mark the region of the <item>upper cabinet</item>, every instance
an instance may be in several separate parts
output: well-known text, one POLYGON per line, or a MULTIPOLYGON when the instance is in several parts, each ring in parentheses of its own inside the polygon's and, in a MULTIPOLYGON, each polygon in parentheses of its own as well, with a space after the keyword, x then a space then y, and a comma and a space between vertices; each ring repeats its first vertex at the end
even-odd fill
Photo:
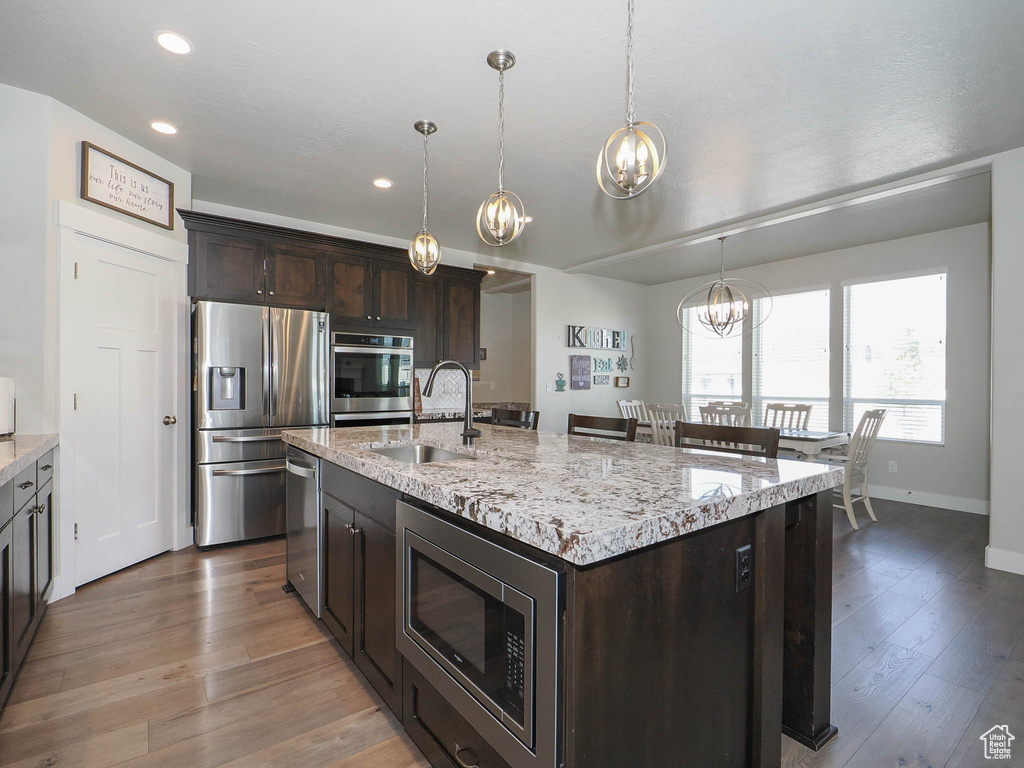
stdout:
POLYGON ((442 359, 454 359, 471 368, 479 368, 480 326, 480 284, 484 272, 442 265, 429 278, 414 271, 403 249, 179 209, 189 235, 188 289, 192 299, 250 303, 330 312, 331 331, 401 335, 413 335, 416 365, 430 366, 442 359))

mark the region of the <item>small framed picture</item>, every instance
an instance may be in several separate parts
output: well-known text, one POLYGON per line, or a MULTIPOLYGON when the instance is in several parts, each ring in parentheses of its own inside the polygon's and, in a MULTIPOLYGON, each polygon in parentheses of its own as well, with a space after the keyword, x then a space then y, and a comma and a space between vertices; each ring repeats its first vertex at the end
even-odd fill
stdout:
POLYGON ((624 388, 629 387, 630 383, 630 377, 626 376, 615 376, 615 387, 624 388))
POLYGON ((485 348, 480 348, 480 354, 479 358, 482 362, 487 360, 487 349, 485 348))

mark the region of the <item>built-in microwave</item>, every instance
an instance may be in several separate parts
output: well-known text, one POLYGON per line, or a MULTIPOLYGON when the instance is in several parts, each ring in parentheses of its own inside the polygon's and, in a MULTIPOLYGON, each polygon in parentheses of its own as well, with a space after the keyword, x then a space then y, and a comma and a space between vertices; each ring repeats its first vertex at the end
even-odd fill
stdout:
POLYGON ((332 335, 331 414, 412 412, 413 408, 413 341, 411 337, 352 334, 336 332, 332 335))
POLYGON ((396 620, 397 645, 401 653, 461 714, 513 768, 554 768, 558 765, 559 597, 562 575, 546 565, 523 556, 405 502, 397 502, 397 581, 400 586, 396 620))

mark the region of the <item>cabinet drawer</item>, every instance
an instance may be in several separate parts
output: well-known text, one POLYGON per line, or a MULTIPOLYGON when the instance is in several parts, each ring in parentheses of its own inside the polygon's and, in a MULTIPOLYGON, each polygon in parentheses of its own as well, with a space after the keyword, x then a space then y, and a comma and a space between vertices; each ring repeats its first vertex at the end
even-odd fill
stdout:
POLYGON ((409 662, 404 663, 404 725, 410 736, 435 768, 462 768, 466 766, 477 766, 481 768, 509 768, 509 766, 479 734, 419 673, 409 662))
POLYGON ((54 451, 52 450, 37 461, 37 487, 41 488, 52 479, 54 472, 54 451))
POLYGON ((322 490, 355 510, 360 512, 373 519, 391 532, 395 532, 396 514, 396 504, 400 496, 399 492, 378 483, 351 471, 325 461, 322 466, 321 482, 322 490))
MULTIPOLYGON (((13 480, 0 487, 0 530, 12 519, 14 512, 14 482, 13 480)), ((0 600, 2 600, 2 594, 0 594, 0 600)))
POLYGON ((13 482, 14 503, 13 507, 15 511, 19 511, 34 498, 37 489, 36 480, 36 465, 32 464, 16 476, 13 482))

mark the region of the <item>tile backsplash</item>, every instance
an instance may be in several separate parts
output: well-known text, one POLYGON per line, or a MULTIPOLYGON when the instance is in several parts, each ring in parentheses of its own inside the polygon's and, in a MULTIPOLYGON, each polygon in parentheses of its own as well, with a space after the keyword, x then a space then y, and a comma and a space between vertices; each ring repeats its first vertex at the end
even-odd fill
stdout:
MULTIPOLYGON (((447 368, 439 371, 435 380, 432 397, 422 396, 422 406, 424 410, 463 408, 465 404, 465 376, 461 371, 451 368, 447 368)), ((415 369, 415 376, 419 379, 421 390, 425 384, 431 369, 415 369)))

